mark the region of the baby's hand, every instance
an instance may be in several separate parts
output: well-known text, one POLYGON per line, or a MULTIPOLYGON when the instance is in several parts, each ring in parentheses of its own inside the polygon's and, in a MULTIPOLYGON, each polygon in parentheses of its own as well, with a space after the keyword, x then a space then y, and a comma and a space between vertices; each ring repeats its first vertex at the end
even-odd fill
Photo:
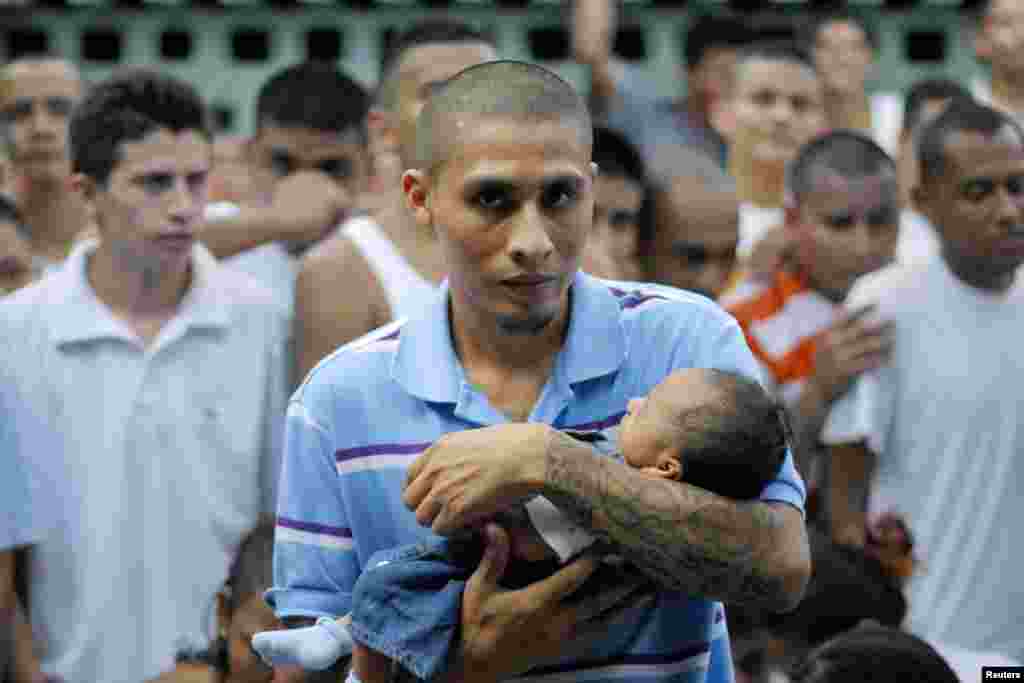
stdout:
POLYGON ((341 658, 352 654, 353 642, 347 628, 352 619, 347 615, 337 620, 324 617, 319 619, 315 625, 302 628, 261 632, 254 635, 252 641, 253 648, 270 667, 279 667, 297 665, 307 670, 322 671, 331 667, 341 658))

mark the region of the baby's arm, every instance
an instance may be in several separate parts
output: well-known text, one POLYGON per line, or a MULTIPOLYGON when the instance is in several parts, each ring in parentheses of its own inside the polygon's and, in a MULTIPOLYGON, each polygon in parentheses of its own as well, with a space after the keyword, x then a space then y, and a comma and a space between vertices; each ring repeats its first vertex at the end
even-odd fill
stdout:
POLYGON ((325 617, 321 618, 312 626, 301 628, 261 632, 254 635, 252 641, 253 648, 269 666, 275 667, 297 665, 307 670, 320 671, 328 669, 341 658, 350 655, 353 649, 353 642, 347 628, 351 615, 346 615, 336 620, 325 617))

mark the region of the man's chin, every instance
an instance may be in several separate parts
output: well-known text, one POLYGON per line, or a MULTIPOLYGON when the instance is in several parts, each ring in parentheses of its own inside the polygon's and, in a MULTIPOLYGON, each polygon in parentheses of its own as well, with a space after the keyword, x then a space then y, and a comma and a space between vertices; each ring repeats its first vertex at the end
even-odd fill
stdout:
POLYGON ((545 312, 541 313, 513 315, 499 315, 497 319, 499 328, 507 334, 513 335, 530 336, 539 334, 547 328, 556 318, 556 312, 545 312))

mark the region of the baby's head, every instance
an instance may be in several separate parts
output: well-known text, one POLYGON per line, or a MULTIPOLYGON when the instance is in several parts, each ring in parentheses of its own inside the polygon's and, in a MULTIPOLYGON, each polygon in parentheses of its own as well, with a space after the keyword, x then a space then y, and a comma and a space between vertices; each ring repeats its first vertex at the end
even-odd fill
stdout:
POLYGON ((784 410, 757 382, 731 372, 709 369, 688 369, 674 372, 651 391, 647 397, 630 401, 628 412, 621 425, 620 444, 627 464, 651 475, 685 482, 733 499, 756 499, 766 484, 776 477, 790 444, 791 434, 784 410))

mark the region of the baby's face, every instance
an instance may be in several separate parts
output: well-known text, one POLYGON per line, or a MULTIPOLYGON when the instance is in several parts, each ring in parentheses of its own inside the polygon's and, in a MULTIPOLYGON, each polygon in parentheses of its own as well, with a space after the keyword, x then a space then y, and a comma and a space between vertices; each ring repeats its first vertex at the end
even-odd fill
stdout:
POLYGON ((660 453, 671 436, 666 416, 656 396, 633 399, 629 401, 626 415, 621 424, 619 440, 625 462, 632 467, 637 468, 655 467, 660 453))

